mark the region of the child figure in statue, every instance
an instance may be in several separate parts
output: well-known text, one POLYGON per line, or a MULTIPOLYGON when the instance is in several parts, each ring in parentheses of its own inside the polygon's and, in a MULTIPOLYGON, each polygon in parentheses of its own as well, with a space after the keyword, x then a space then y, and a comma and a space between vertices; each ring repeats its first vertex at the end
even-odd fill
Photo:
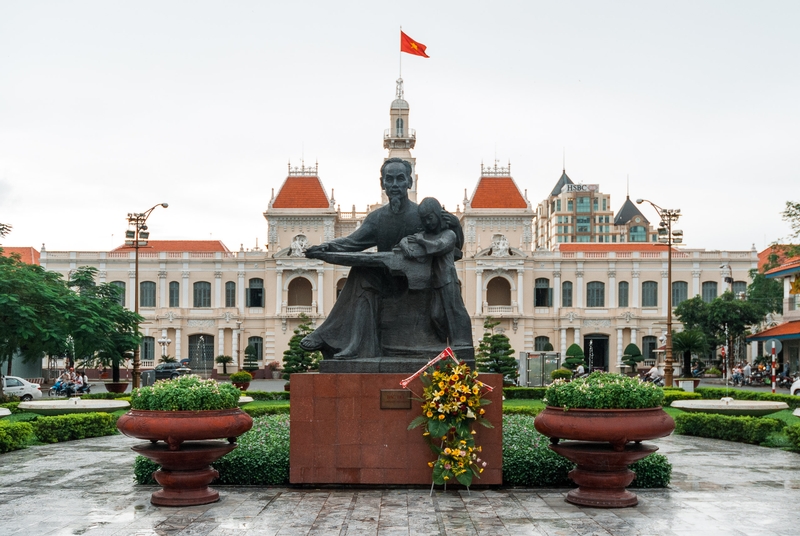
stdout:
POLYGON ((403 238, 398 245, 400 249, 407 258, 432 257, 431 276, 432 294, 430 308, 430 316, 436 333, 443 342, 454 348, 472 347, 472 335, 471 322, 462 299, 461 286, 456 270, 454 254, 456 250, 460 250, 457 237, 454 231, 450 229, 442 214, 443 210, 441 205, 435 198, 425 198, 418 206, 418 212, 423 225, 424 231, 403 238))

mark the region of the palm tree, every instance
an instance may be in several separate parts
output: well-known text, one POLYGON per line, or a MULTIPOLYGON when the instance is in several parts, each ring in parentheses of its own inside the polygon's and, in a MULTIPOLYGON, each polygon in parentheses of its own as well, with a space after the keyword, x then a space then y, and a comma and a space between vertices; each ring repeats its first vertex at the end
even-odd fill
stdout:
POLYGON ((689 378, 691 374, 691 358, 692 354, 704 354, 708 349, 708 344, 705 336, 701 330, 697 329, 692 329, 672 334, 672 350, 677 353, 683 353, 682 375, 689 378))

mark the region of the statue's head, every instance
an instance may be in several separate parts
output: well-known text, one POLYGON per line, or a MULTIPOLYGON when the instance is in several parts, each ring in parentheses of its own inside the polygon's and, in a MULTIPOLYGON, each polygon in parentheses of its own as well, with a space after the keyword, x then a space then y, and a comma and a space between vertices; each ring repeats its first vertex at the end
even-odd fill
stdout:
POLYGON ((383 189, 389 198, 398 197, 407 197, 407 191, 413 186, 412 168, 410 163, 400 158, 390 158, 385 161, 381 168, 381 184, 383 189))
POLYGON ((442 205, 434 198, 428 197, 423 199, 418 206, 418 212, 424 228, 429 232, 439 232, 445 227, 442 216, 442 205))

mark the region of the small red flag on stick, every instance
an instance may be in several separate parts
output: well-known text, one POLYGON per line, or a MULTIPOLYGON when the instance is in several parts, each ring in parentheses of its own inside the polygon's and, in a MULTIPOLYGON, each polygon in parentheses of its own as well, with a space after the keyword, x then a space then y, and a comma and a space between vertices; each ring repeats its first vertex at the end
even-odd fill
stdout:
POLYGON ((421 56, 426 58, 430 58, 426 53, 426 46, 414 40, 407 35, 401 31, 400 48, 401 52, 404 52, 409 54, 421 56))

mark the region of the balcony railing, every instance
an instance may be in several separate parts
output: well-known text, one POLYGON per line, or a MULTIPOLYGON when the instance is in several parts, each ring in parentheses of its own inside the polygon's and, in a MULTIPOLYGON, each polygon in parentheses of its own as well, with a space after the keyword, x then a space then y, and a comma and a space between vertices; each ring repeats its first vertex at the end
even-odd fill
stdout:
POLYGON ((486 306, 486 314, 492 315, 495 314, 510 314, 514 312, 514 307, 509 305, 508 306, 504 305, 498 306, 486 306))

